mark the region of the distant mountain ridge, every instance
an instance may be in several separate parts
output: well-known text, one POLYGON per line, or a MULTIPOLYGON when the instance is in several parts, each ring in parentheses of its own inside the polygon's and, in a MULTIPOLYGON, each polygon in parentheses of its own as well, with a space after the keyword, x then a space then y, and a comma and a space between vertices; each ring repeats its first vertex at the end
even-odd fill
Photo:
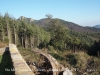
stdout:
MULTIPOLYGON (((79 25, 72 22, 69 22, 69 21, 65 21, 66 20, 58 19, 58 20, 60 24, 68 28, 69 29, 74 31, 77 31, 77 32, 100 32, 100 29, 98 29, 96 28, 97 26, 96 27, 89 27, 87 26, 87 27, 84 27, 79 25)), ((49 22, 47 18, 43 18, 39 20, 33 20, 32 18, 27 18, 22 16, 20 18, 18 18, 18 20, 22 20, 25 19, 26 21, 36 24, 37 25, 45 27, 49 25, 49 22)), ((99 27, 99 26, 98 27, 99 27)))
POLYGON ((99 28, 100 30, 100 25, 96 25, 92 27, 96 28, 99 28))
MULTIPOLYGON (((99 29, 92 27, 84 27, 79 25, 72 22, 70 22, 60 19, 58 19, 60 24, 65 26, 71 30, 79 32, 100 32, 100 29, 99 29)), ((48 26, 48 21, 45 17, 44 19, 37 20, 36 24, 40 26, 48 26)))

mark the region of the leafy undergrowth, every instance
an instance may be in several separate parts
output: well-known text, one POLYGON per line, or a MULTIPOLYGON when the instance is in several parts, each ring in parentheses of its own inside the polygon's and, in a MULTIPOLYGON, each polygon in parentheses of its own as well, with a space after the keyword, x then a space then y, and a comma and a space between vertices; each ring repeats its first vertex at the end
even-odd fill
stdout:
POLYGON ((18 49, 22 56, 25 60, 27 62, 35 62, 39 65, 40 64, 44 62, 41 60, 41 55, 37 53, 35 53, 30 49, 26 49, 22 47, 19 47, 18 49))
MULTIPOLYGON (((83 52, 79 52, 73 53, 67 50, 63 51, 55 50, 53 48, 51 49, 47 50, 49 49, 42 49, 42 51, 44 51, 50 54, 61 64, 71 70, 72 70, 73 74, 74 75, 100 75, 100 59, 96 57, 90 56, 87 54, 83 52)), ((34 61, 38 63, 42 63, 43 62, 40 58, 42 57, 40 55, 35 53, 30 50, 32 49, 19 48, 19 50, 23 57, 26 61, 30 61, 34 62, 34 61)))
POLYGON ((2 55, 0 55, 0 62, 1 64, 2 56, 2 55))
MULTIPOLYGON (((43 68, 44 69, 48 68, 44 66, 48 66, 50 64, 44 60, 44 57, 37 53, 35 53, 30 49, 26 49, 21 47, 17 49, 19 50, 19 51, 26 62, 35 74, 35 75, 39 75, 39 74, 42 75, 48 75, 47 72, 40 72, 36 71, 36 70, 35 66, 33 69, 32 64, 34 61, 38 66, 39 67, 43 68), (30 64, 29 65, 29 63, 30 63, 30 64), (38 74, 37 74, 37 73, 38 73, 38 74)), ((52 75, 51 73, 50 75, 52 75)))
POLYGON ((53 56, 53 57, 57 59, 59 63, 60 63, 66 67, 68 67, 74 74, 75 75, 100 75, 100 59, 96 57, 90 56, 87 54, 83 52, 79 52, 73 53, 67 50, 63 51, 56 51, 55 53, 55 50, 52 50, 48 52, 53 56))

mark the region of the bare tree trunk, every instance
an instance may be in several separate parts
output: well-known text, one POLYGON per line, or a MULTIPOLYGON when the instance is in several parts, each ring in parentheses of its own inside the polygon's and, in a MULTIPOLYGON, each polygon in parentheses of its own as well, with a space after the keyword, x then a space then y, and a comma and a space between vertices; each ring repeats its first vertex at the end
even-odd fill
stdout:
POLYGON ((23 47, 23 37, 21 37, 21 43, 23 47))
POLYGON ((74 51, 74 42, 73 44, 73 53, 74 51))
POLYGON ((2 36, 2 41, 4 41, 5 34, 4 33, 4 29, 2 25, 2 34, 1 32, 2 36))
POLYGON ((14 27, 14 44, 18 44, 16 42, 16 34, 15 25, 14 27))
POLYGON ((25 42, 25 48, 28 48, 28 39, 26 35, 25 42))
POLYGON ((76 53, 76 44, 74 47, 74 53, 76 53))
POLYGON ((32 44, 34 48, 34 36, 32 36, 32 44))
POLYGON ((67 45, 65 42, 65 50, 67 45))
POLYGON ((9 27, 7 22, 7 33, 9 41, 9 45, 11 43, 10 32, 9 27))
POLYGON ((4 29, 2 32, 2 40, 4 41, 5 34, 4 33, 4 29))
POLYGON ((38 45, 39 47, 39 34, 38 36, 38 40, 37 38, 38 42, 37 41, 38 45))
POLYGON ((15 38, 15 43, 17 46, 17 37, 16 33, 14 34, 15 38))
POLYGON ((32 37, 30 35, 30 39, 31 43, 30 41, 31 50, 33 48, 32 45, 32 37))
POLYGON ((34 37, 32 36, 30 37, 31 43, 31 49, 33 49, 34 43, 34 37))
POLYGON ((74 54, 76 52, 75 45, 76 44, 73 44, 73 48, 74 54))
POLYGON ((99 50, 98 49, 98 53, 97 51, 98 55, 99 58, 100 56, 99 50))

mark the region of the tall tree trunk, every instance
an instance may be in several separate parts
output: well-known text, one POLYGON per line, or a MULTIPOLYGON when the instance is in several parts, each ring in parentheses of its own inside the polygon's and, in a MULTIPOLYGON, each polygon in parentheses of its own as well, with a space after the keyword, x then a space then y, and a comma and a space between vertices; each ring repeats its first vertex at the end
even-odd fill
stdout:
POLYGON ((32 44, 34 48, 34 36, 32 36, 32 44))
POLYGON ((21 43, 23 47, 23 35, 21 38, 21 43))
POLYGON ((76 44, 74 47, 74 53, 76 53, 76 44))
POLYGON ((15 38, 15 45, 17 45, 17 37, 16 33, 14 34, 15 38))
POLYGON ((2 29, 2 40, 4 41, 5 34, 4 33, 4 29, 2 29))
POLYGON ((39 46, 39 41, 40 43, 39 39, 39 35, 38 34, 37 42, 38 48, 39 46))
POLYGON ((65 50, 67 45, 65 42, 65 50))
POLYGON ((0 41, 4 41, 4 30, 2 24, 1 27, 0 25, 1 29, 0 35, 1 37, 0 36, 0 41))
POLYGON ((74 54, 76 52, 75 48, 75 44, 73 44, 73 48, 74 54))
POLYGON ((14 44, 18 45, 17 44, 16 41, 17 33, 16 35, 15 25, 14 27, 14 44))
POLYGON ((11 43, 10 32, 9 27, 7 22, 7 33, 9 41, 9 45, 11 43))
POLYGON ((1 34, 2 38, 1 37, 2 41, 4 41, 4 37, 5 37, 3 25, 2 26, 2 30, 1 34))
POLYGON ((30 36, 30 45, 31 49, 33 49, 34 43, 34 37, 32 36, 30 36))
POLYGON ((28 48, 28 39, 26 35, 25 40, 25 48, 28 48))
POLYGON ((30 42, 31 50, 33 48, 32 45, 33 41, 32 43, 32 36, 30 36, 30 42))
POLYGON ((98 49, 98 53, 97 51, 98 55, 99 58, 100 56, 99 50, 98 49))
POLYGON ((74 42, 73 44, 73 53, 74 51, 74 42))

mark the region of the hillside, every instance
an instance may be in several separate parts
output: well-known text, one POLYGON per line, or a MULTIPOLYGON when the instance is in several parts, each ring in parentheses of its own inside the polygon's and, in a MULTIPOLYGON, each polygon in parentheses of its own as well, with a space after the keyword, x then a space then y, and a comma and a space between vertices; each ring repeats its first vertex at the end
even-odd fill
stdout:
POLYGON ((96 25, 92 27, 96 28, 100 29, 100 25, 96 25))
MULTIPOLYGON (((16 20, 11 17, 7 12, 4 16, 0 16, 0 40, 1 44, 7 44, 11 43, 16 44, 16 45, 19 49, 22 55, 28 60, 25 61, 31 61, 42 62, 43 59, 41 58, 36 54, 32 55, 34 54, 31 52, 35 47, 43 52, 46 52, 53 56, 57 61, 66 67, 74 69, 77 68, 81 70, 77 72, 76 73, 76 70, 74 75, 83 75, 83 74, 87 69, 91 69, 91 68, 99 70, 100 66, 99 65, 100 59, 99 61, 100 53, 100 30, 89 27, 83 27, 71 22, 66 21, 59 19, 49 19, 47 18, 39 20, 35 20, 31 22, 29 21, 31 18, 22 17, 20 20, 16 20), (91 65, 94 65, 92 68, 91 65), (97 67, 98 65, 98 69, 97 67)), ((91 75, 96 74, 94 75, 99 75, 99 72, 87 72, 87 75, 91 75)), ((46 61, 47 65, 49 64, 48 61, 46 61)), ((41 65, 43 64, 39 64, 41 65)))
MULTIPOLYGON (((60 19, 56 19, 60 22, 58 23, 65 26, 71 30, 79 32, 90 32, 88 33, 93 32, 94 34, 94 32, 98 33, 96 32, 100 32, 100 28, 99 30, 100 26, 100 25, 98 25, 91 27, 86 26, 88 27, 84 27, 80 25, 76 24, 72 22, 67 21, 60 19)), ((49 25, 49 20, 46 18, 45 18, 38 20, 33 20, 32 18, 28 18, 23 16, 21 16, 16 20, 24 20, 31 23, 41 26, 46 27, 49 25)), ((52 18, 52 20, 53 20, 53 19, 52 18)))
MULTIPOLYGON (((69 28, 71 30, 79 32, 100 32, 100 29, 97 29, 93 27, 84 27, 79 25, 72 22, 70 22, 60 19, 58 19, 58 20, 60 24, 65 26, 69 28)), ((48 23, 48 19, 44 18, 44 19, 37 20, 35 23, 40 26, 48 26, 49 24, 48 23)))

